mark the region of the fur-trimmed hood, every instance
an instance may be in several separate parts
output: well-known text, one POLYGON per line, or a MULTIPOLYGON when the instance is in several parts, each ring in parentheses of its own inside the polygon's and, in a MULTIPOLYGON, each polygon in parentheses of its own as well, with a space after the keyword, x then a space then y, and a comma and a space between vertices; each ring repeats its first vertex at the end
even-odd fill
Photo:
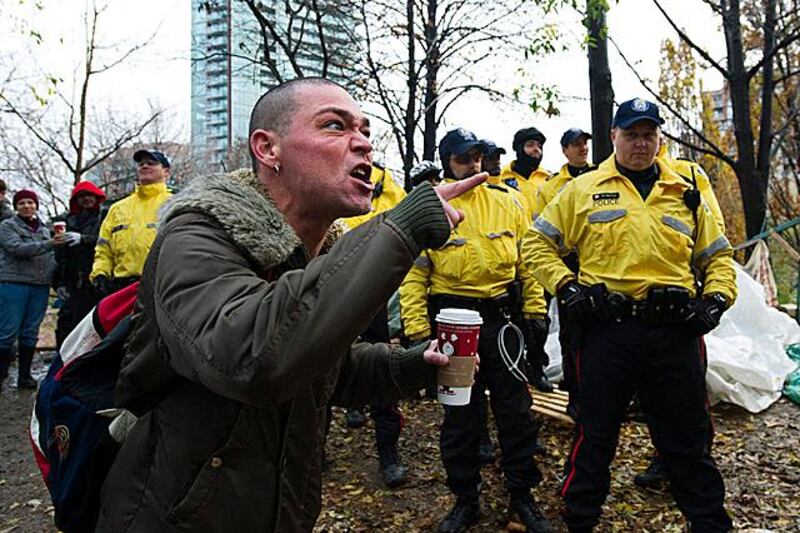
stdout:
MULTIPOLYGON (((293 254, 300 253, 308 260, 308 254, 300 239, 270 198, 267 190, 250 169, 241 169, 227 174, 210 175, 196 178, 184 189, 166 202, 160 213, 161 225, 178 215, 190 212, 198 212, 213 217, 240 247, 248 252, 260 267, 266 271, 287 261, 293 254)), ((341 226, 336 222, 328 232, 323 252, 327 251, 342 233, 341 226)))

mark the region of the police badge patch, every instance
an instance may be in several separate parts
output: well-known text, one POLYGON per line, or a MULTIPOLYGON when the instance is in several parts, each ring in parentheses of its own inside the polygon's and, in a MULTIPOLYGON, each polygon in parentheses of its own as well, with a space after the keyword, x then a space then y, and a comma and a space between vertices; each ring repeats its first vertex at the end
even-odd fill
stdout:
POLYGON ((633 100, 631 106, 633 110, 639 112, 643 112, 647 111, 649 106, 648 102, 642 99, 638 98, 633 100))

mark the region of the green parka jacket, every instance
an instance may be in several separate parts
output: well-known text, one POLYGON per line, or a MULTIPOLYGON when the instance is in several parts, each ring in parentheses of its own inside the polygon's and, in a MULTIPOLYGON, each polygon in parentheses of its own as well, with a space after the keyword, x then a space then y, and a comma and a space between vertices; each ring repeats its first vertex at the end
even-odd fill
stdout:
POLYGON ((121 406, 143 405, 156 390, 165 395, 131 429, 103 486, 101 511, 96 532, 270 532, 311 531, 320 510, 320 465, 326 404, 357 405, 396 400, 434 382, 434 368, 424 363, 421 348, 406 351, 389 345, 352 343, 400 284, 422 247, 441 246, 449 236, 449 225, 436 193, 429 187, 420 187, 393 210, 341 237, 325 254, 311 260, 301 242, 250 171, 240 171, 229 176, 198 178, 166 205, 159 231, 164 233, 163 240, 147 261, 116 396, 121 406))

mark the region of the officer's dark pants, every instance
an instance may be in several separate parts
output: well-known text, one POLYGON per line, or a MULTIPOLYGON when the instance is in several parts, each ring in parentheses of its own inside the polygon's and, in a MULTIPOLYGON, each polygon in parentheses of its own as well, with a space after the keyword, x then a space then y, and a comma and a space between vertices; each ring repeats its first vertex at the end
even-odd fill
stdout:
POLYGON ((530 410, 531 401, 526 384, 513 377, 501 359, 497 345, 497 338, 500 327, 506 323, 500 319, 484 316, 484 324, 481 329, 479 343, 480 368, 472 388, 470 405, 462 406, 444 406, 445 416, 441 430, 440 443, 441 454, 447 474, 447 483, 452 492, 459 497, 477 497, 481 480, 479 450, 480 436, 486 425, 484 389, 488 388, 501 450, 501 464, 505 477, 505 484, 510 493, 527 492, 541 481, 542 476, 533 459, 533 449, 538 433, 530 410))
POLYGON ((69 290, 70 295, 64 303, 59 311, 56 327, 56 339, 57 349, 60 350, 61 346, 68 335, 74 328, 94 307, 98 301, 97 293, 94 288, 87 279, 81 283, 80 287, 74 287, 69 290))
MULTIPOLYGON (((378 450, 394 448, 398 442, 403 424, 403 418, 396 402, 389 405, 370 405, 370 415, 375 424, 375 437, 378 450)), ((388 312, 385 305, 361 335, 361 339, 366 342, 377 343, 382 342, 386 343, 390 342, 388 326, 388 312)))
POLYGON ((705 384, 705 364, 699 338, 691 334, 685 325, 644 325, 634 319, 619 323, 587 325, 575 362, 578 416, 575 439, 565 469, 565 478, 561 492, 566 504, 565 521, 572 531, 589 531, 598 521, 610 484, 609 466, 615 454, 620 426, 634 392, 638 390, 647 403, 652 437, 662 456, 677 505, 690 522, 693 532, 717 532, 730 530, 731 522, 723 506, 724 483, 709 450, 710 419, 705 384))
POLYGON ((398 441, 401 433, 404 419, 396 403, 388 406, 376 405, 370 405, 370 416, 374 422, 375 426, 375 436, 377 449, 380 450, 395 447, 398 441))

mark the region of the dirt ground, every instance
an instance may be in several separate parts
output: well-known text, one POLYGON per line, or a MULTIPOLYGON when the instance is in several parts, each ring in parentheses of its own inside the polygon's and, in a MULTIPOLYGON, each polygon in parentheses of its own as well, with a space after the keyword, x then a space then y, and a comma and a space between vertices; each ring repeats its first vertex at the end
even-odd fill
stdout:
MULTIPOLYGON (((403 460, 411 467, 409 484, 395 491, 388 491, 381 485, 371 420, 365 428, 350 431, 343 426, 343 412, 337 412, 328 446, 331 468, 323 477, 323 509, 316 531, 434 531, 454 502, 448 491, 438 449, 438 431, 442 415, 441 407, 431 401, 404 403, 405 424, 400 444, 403 460)), ((765 411, 755 416, 733 405, 720 405, 713 408, 716 436, 714 453, 726 482, 728 508, 739 531, 758 532, 800 532, 800 408, 784 398, 765 411)), ((652 450, 645 425, 631 421, 623 428, 617 456, 612 466, 612 488, 604 508, 604 515, 598 532, 681 532, 687 524, 675 507, 668 490, 640 490, 631 485, 632 476, 644 469, 652 450)), ((567 531, 558 519, 560 503, 557 493, 563 464, 571 439, 571 426, 550 419, 544 420, 540 436, 549 451, 539 462, 546 479, 535 493, 546 515, 554 519, 561 531, 567 531)), ((483 518, 473 531, 524 531, 519 524, 509 523, 506 496, 498 466, 494 464, 483 468, 482 510, 483 518)))
MULTIPOLYGON (((316 530, 321 532, 370 531, 401 532, 434 530, 452 505, 438 451, 438 430, 443 410, 432 400, 405 403, 402 408, 406 419, 400 447, 404 461, 410 466, 409 484, 393 492, 383 488, 378 474, 372 422, 357 431, 343 428, 343 412, 337 409, 328 445, 329 469, 323 478, 323 510, 316 530)), ((713 408, 716 429, 715 454, 726 481, 728 506, 740 531, 800 532, 800 408, 784 398, 762 414, 752 415, 734 406, 723 405, 713 408)), ((54 532, 49 496, 32 456, 27 433, 34 393, 15 389, 16 366, 0 394, 0 532, 54 532)), ((645 467, 651 449, 645 426, 632 422, 624 427, 612 474, 612 489, 599 530, 605 532, 682 532, 686 524, 673 505, 669 491, 637 490, 630 482, 634 474, 645 467)), ((536 492, 546 514, 556 519, 560 503, 556 494, 564 458, 572 434, 569 425, 545 419, 540 434, 549 451, 540 464, 546 479, 536 492)), ((508 522, 501 474, 495 464, 483 468, 482 521, 472 531, 521 530, 518 524, 508 522)), ((33 369, 40 379, 46 366, 37 355, 33 369)))

